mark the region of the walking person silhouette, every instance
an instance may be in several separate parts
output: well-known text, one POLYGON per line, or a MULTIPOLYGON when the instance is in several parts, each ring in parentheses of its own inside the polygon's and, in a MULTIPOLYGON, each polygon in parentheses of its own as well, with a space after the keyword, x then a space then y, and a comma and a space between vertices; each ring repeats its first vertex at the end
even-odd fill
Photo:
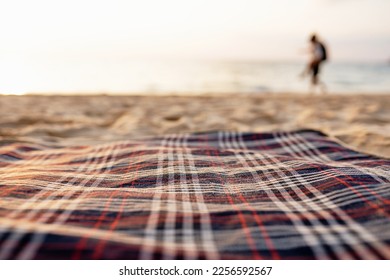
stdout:
POLYGON ((319 78, 320 69, 322 64, 328 59, 327 54, 327 50, 323 42, 319 40, 316 34, 312 34, 309 40, 310 44, 309 49, 310 56, 309 61, 305 69, 302 74, 302 77, 309 75, 311 76, 311 80, 310 93, 314 93, 317 86, 319 86, 322 93, 326 93, 326 85, 319 78))

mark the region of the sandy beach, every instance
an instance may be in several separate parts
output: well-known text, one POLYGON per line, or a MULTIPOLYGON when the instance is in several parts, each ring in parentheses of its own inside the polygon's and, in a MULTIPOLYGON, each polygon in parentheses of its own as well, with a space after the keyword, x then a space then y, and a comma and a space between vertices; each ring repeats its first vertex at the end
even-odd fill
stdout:
POLYGON ((9 143, 14 141, 31 142, 47 142, 63 145, 73 145, 90 144, 134 138, 141 136, 222 130, 262 132, 266 131, 302 129, 306 128, 319 130, 341 141, 351 148, 368 153, 390 157, 390 95, 334 95, 312 96, 301 94, 283 94, 239 95, 213 94, 214 95, 182 96, 153 96, 149 95, 125 96, 91 95, 86 96, 68 95, 36 95, 16 96, 6 95, 0 96, 0 143, 9 143))

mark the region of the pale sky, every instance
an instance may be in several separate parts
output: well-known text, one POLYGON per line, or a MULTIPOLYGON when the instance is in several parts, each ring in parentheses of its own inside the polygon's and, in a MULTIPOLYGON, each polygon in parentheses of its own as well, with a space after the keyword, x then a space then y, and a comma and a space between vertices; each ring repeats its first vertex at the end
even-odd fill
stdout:
POLYGON ((294 60, 303 59, 298 50, 304 47, 309 34, 315 30, 328 44, 333 60, 349 60, 378 61, 390 59, 390 0, 384 0, 69 0, 65 1, 49 0, 0 0, 0 60, 9 57, 29 58, 68 57, 124 57, 217 59, 294 60))

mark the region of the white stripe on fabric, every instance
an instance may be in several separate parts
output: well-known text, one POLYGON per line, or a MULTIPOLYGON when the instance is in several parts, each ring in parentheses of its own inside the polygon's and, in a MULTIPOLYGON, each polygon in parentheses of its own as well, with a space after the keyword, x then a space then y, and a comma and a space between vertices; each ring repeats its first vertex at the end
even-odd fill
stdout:
MULTIPOLYGON (((154 192, 153 198, 152 198, 150 214, 146 226, 143 241, 140 252, 140 259, 147 260, 152 259, 154 250, 157 240, 157 229, 160 211, 161 211, 161 202, 162 192, 154 192)), ((163 173, 164 167, 164 159, 167 142, 169 140, 169 136, 165 136, 161 141, 160 148, 157 156, 158 160, 156 174, 157 174, 155 187, 157 188, 162 186, 163 173)))
POLYGON ((192 185, 195 192, 196 203, 200 214, 201 234, 203 251, 205 252, 207 259, 219 259, 218 250, 215 243, 211 225, 209 210, 204 200, 203 193, 201 187, 200 182, 197 171, 195 165, 194 158, 191 151, 188 147, 188 135, 187 135, 183 144, 184 146, 185 155, 187 158, 193 184, 192 185))
MULTIPOLYGON (((104 178, 104 174, 107 174, 112 168, 115 162, 116 156, 121 146, 119 143, 117 143, 107 150, 103 163, 101 163, 105 168, 104 173, 99 173, 98 169, 87 178, 78 185, 73 192, 67 192, 64 198, 68 199, 74 195, 77 191, 81 191, 80 195, 73 200, 76 202, 66 209, 51 223, 55 225, 63 225, 77 207, 79 203, 83 200, 86 195, 85 188, 95 188, 102 182, 104 178), (89 181, 96 177, 97 174, 99 174, 99 178, 93 181, 91 185, 88 187, 86 185, 89 181), (108 159, 111 154, 110 162, 108 162, 108 159)), ((33 259, 37 251, 44 241, 46 237, 47 233, 40 232, 36 232, 31 240, 27 246, 18 254, 17 259, 33 259)), ((54 210, 52 213, 48 212, 43 215, 38 221, 40 223, 45 223, 55 214, 54 210)), ((57 200, 57 206, 59 204, 57 200)))
MULTIPOLYGON (((168 190, 168 199, 171 203, 168 202, 168 212, 167 212, 164 226, 164 230, 163 243, 176 243, 176 213, 177 209, 176 202, 176 194, 175 190, 176 186, 174 179, 175 173, 175 149, 174 147, 176 135, 173 135, 171 139, 168 142, 168 152, 167 156, 168 162, 168 184, 167 182, 168 190)), ((162 258, 166 260, 175 259, 176 253, 176 249, 172 247, 164 247, 163 254, 162 258)))
MULTIPOLYGON (((326 252, 318 238, 312 231, 310 227, 305 227, 300 219, 287 205, 274 194, 272 190, 262 188, 266 182, 263 182, 256 172, 253 167, 250 166, 245 158, 246 156, 250 161, 254 161, 249 159, 251 157, 250 153, 245 153, 245 156, 242 156, 233 149, 230 151, 234 152, 241 163, 242 164, 247 167, 256 183, 256 185, 264 190, 267 195, 275 204, 279 209, 285 213, 287 217, 289 217, 291 222, 306 242, 307 246, 312 250, 315 256, 319 259, 328 259, 326 252)), ((272 179, 277 180, 274 177, 266 172, 264 174, 268 180, 272 179)), ((270 163, 262 161, 262 164, 268 165, 270 163)), ((285 201, 287 199, 284 197, 285 201)))
MULTIPOLYGON (((320 193, 324 199, 326 199, 327 205, 333 205, 332 209, 339 217, 343 219, 348 229, 355 231, 362 241, 361 243, 356 241, 354 242, 355 246, 354 249, 361 251, 361 255, 362 259, 368 259, 367 256, 374 258, 376 257, 371 254, 372 253, 366 252, 368 250, 361 244, 368 243, 372 246, 379 252, 387 259, 390 259, 390 250, 386 250, 387 246, 384 244, 368 231, 363 227, 355 222, 347 213, 338 207, 330 200, 324 195, 320 193), (367 253, 367 255, 364 254, 367 253)), ((311 147, 317 154, 321 153, 313 147, 311 147)), ((348 238, 353 238, 354 234, 350 234, 348 238)), ((302 141, 308 145, 311 145, 306 141, 302 141)), ((319 193, 315 188, 313 188, 315 192, 319 193)), ((364 170, 365 174, 368 170, 364 170)), ((332 160, 329 157, 328 160, 332 160)))
MULTIPOLYGON (((0 259, 7 259, 10 255, 20 239, 28 232, 25 230, 15 230, 13 234, 10 235, 4 243, 0 251, 0 259)), ((50 192, 49 190, 43 189, 27 200, 15 211, 9 214, 6 218, 14 218, 23 211, 28 209, 30 205, 31 205, 37 202, 39 198, 50 192)), ((92 157, 93 153, 90 153, 87 158, 84 164, 79 166, 76 171, 77 173, 86 171, 90 168, 95 161, 97 161, 97 157, 92 157), (91 159, 93 159, 91 165, 90 164, 91 159)), ((39 208, 35 208, 30 211, 23 217, 17 218, 23 220, 28 220, 32 219, 40 213, 39 208)), ((72 175, 70 175, 60 177, 56 182, 50 182, 49 185, 52 185, 67 179, 72 175)), ((52 201, 43 201, 38 204, 45 206, 45 205, 55 203, 52 201)), ((1 228, 0 238, 1 237, 8 228, 1 228)), ((64 185, 71 185, 76 181, 73 179, 64 185)), ((96 147, 96 154, 103 148, 101 147, 96 147)), ((57 192, 61 192, 60 188, 57 192)))

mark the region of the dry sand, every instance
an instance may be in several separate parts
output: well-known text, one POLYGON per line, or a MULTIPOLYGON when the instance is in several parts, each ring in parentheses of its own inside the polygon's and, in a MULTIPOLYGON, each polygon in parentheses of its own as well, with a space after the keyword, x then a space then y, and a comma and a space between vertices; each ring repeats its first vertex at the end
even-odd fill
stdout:
POLYGON ((390 158, 390 95, 339 95, 311 96, 295 94, 229 95, 218 95, 186 96, 107 96, 103 95, 87 96, 30 95, 24 96, 0 96, 0 144, 16 141, 31 142, 48 142, 66 145, 92 144, 125 139, 148 135, 219 130, 250 131, 254 132, 308 128, 320 130, 340 140, 354 149, 390 158))

